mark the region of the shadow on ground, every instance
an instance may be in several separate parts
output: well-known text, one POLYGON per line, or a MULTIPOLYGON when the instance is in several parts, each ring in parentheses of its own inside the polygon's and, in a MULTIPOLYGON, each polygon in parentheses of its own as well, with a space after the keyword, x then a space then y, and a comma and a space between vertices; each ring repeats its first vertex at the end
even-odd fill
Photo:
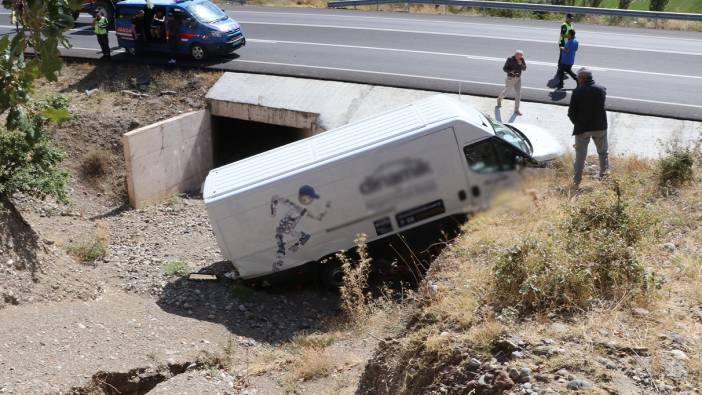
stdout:
MULTIPOLYGON (((0 198, 0 227, 3 229, 0 232, 0 256, 5 248, 18 259, 12 260, 15 269, 31 272, 32 279, 36 281, 37 273, 40 269, 40 261, 37 253, 44 247, 40 244, 38 235, 25 220, 9 199, 5 198, 0 198)), ((15 303, 11 299, 4 302, 15 303)))
POLYGON ((338 293, 323 290, 317 287, 309 276, 291 279, 287 282, 271 287, 259 289, 227 278, 223 274, 234 270, 229 262, 217 262, 197 272, 217 275, 217 280, 192 280, 185 276, 168 283, 164 288, 158 303, 163 310, 169 313, 222 324, 234 334, 255 339, 256 341, 277 344, 287 341, 298 334, 318 331, 330 326, 339 314, 340 299, 338 293))

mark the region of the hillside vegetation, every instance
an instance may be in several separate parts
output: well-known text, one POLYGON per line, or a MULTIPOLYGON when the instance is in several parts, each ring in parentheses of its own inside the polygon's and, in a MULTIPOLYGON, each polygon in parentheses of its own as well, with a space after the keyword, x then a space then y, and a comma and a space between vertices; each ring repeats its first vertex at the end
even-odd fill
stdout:
POLYGON ((365 371, 360 393, 408 394, 421 393, 472 393, 476 394, 523 393, 561 393, 570 390, 585 390, 589 393, 689 393, 702 387, 702 189, 699 185, 700 155, 679 147, 658 162, 631 158, 615 160, 613 176, 603 182, 593 179, 574 196, 568 188, 570 164, 543 171, 526 182, 523 192, 502 196, 491 211, 479 214, 467 223, 464 234, 439 256, 418 296, 414 314, 401 337, 384 341, 365 371))
MULTIPOLYGON (((702 1, 696 0, 670 0, 664 11, 676 12, 698 13, 702 12, 702 1)), ((633 10, 649 10, 650 0, 633 0, 629 8, 633 10)), ((605 8, 617 8, 620 0, 603 0, 600 7, 605 8)), ((589 6, 588 1, 584 0, 579 0, 576 5, 585 6, 589 6)))

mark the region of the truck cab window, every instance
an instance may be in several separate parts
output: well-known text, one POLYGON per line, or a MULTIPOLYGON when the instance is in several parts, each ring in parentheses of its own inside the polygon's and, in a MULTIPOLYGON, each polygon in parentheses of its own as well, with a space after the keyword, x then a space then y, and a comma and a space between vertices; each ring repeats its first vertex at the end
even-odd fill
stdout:
POLYGON ((497 138, 492 137, 464 147, 464 153, 466 157, 468 165, 473 171, 480 173, 488 173, 515 170, 520 159, 520 155, 516 150, 497 138))

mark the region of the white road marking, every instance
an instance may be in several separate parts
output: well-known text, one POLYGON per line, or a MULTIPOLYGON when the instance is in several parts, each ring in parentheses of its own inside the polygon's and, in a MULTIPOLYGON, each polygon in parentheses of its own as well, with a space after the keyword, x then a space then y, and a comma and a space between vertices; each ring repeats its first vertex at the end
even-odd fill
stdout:
MULTIPOLYGON (((97 53, 101 51, 101 49, 99 48, 76 47, 75 47, 72 47, 67 49, 77 50, 90 51, 94 51, 97 53)), ((125 50, 121 48, 117 49, 112 49, 111 52, 114 53, 121 53, 125 52, 125 50)))
MULTIPOLYGON (((351 72, 366 74, 386 75, 391 76, 412 78, 442 81, 459 83, 468 83, 492 86, 500 87, 504 87, 504 83, 495 83, 467 80, 463 80, 439 77, 435 77, 409 74, 385 72, 366 70, 320 66, 274 62, 235 59, 231 63, 242 63, 261 64, 293 67, 351 72)), ((669 102, 652 100, 640 99, 608 95, 609 98, 629 101, 649 103, 702 109, 702 106, 688 104, 669 102)), ((527 89, 545 92, 553 92, 552 89, 529 87, 522 87, 522 89, 527 89)))
MULTIPOLYGON (((539 30, 553 32, 553 28, 540 27, 534 26, 522 26, 506 24, 472 22, 464 21, 454 21, 440 20, 416 18, 417 19, 358 15, 323 14, 291 12, 262 11, 242 10, 226 10, 230 14, 242 14, 246 13, 253 14, 261 14, 280 15, 287 16, 294 15, 318 17, 322 16, 327 17, 331 17, 355 19, 388 20, 392 21, 415 22, 419 21, 423 22, 438 23, 443 25, 447 24, 460 25, 485 26, 503 28, 513 28, 517 27, 535 30, 539 30)), ((681 41, 689 41, 697 43, 701 39, 664 36, 646 35, 631 33, 601 32, 588 30, 578 29, 579 34, 598 34, 607 36, 616 35, 614 36, 634 37, 646 39, 655 39, 681 41)), ((90 19, 90 17, 82 14, 78 19, 90 19)), ((11 15, 11 12, 0 12, 0 15, 11 15)))
MULTIPOLYGON (((261 14, 282 15, 286 16, 295 15, 316 17, 325 16, 354 19, 387 20, 392 21, 415 22, 427 22, 441 24, 463 25, 495 27, 507 29, 512 28, 518 28, 553 32, 554 28, 550 28, 533 26, 521 26, 514 24, 485 23, 462 21, 453 21, 416 18, 417 19, 356 15, 322 14, 290 12, 290 13, 270 11, 250 11, 228 10, 230 14, 238 14, 242 13, 257 14, 261 14)), ((657 39, 681 41, 689 41, 698 43, 701 39, 689 38, 683 38, 667 36, 659 36, 630 33, 603 32, 581 29, 576 29, 581 34, 596 34, 608 36, 614 35, 619 36, 649 39, 653 38, 657 39)), ((558 32, 558 26, 554 31, 558 32)))
MULTIPOLYGON (((92 28, 88 26, 83 26, 85 27, 73 28, 68 30, 67 32, 76 32, 84 30, 88 30, 92 28)), ((15 30, 17 26, 13 25, 0 25, 0 28, 5 28, 15 30)))
MULTIPOLYGON (((239 23, 244 24, 270 25, 319 28, 326 28, 352 30, 361 30, 391 32, 417 34, 448 36, 472 38, 483 38, 509 41, 514 43, 515 41, 554 44, 554 40, 547 40, 529 39, 522 36, 518 37, 514 37, 506 35, 499 36, 461 33, 439 32, 420 30, 394 29, 386 28, 322 24, 282 23, 284 22, 263 22, 238 20, 239 23)), ((702 56, 702 53, 698 52, 677 51, 629 47, 592 44, 582 44, 581 42, 580 47, 587 47, 611 49, 635 51, 697 56, 702 56)))
MULTIPOLYGON (((268 44, 285 44, 298 45, 319 46, 371 50, 387 52, 397 52, 441 56, 459 57, 474 60, 479 60, 495 62, 504 62, 505 58, 492 57, 466 54, 441 52, 392 48, 336 44, 279 40, 270 40, 248 39, 248 42, 254 42, 268 44)), ((702 76, 698 76, 675 74, 625 69, 612 68, 597 66, 577 65, 573 68, 585 66, 594 71, 607 71, 640 74, 679 78, 702 79, 702 76)), ((550 67, 556 67, 556 63, 529 60, 528 65, 534 65, 550 67)))

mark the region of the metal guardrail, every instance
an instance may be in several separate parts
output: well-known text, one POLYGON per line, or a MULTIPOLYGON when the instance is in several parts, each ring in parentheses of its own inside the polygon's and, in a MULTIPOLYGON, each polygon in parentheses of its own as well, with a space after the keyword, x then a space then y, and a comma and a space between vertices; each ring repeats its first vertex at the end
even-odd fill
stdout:
POLYGON ((585 14, 627 17, 697 21, 702 21, 702 14, 631 10, 574 6, 567 6, 543 4, 523 3, 516 3, 496 1, 478 0, 340 0, 338 1, 328 1, 328 8, 334 8, 367 5, 396 4, 422 4, 445 5, 478 8, 504 9, 530 11, 560 13, 585 14))

